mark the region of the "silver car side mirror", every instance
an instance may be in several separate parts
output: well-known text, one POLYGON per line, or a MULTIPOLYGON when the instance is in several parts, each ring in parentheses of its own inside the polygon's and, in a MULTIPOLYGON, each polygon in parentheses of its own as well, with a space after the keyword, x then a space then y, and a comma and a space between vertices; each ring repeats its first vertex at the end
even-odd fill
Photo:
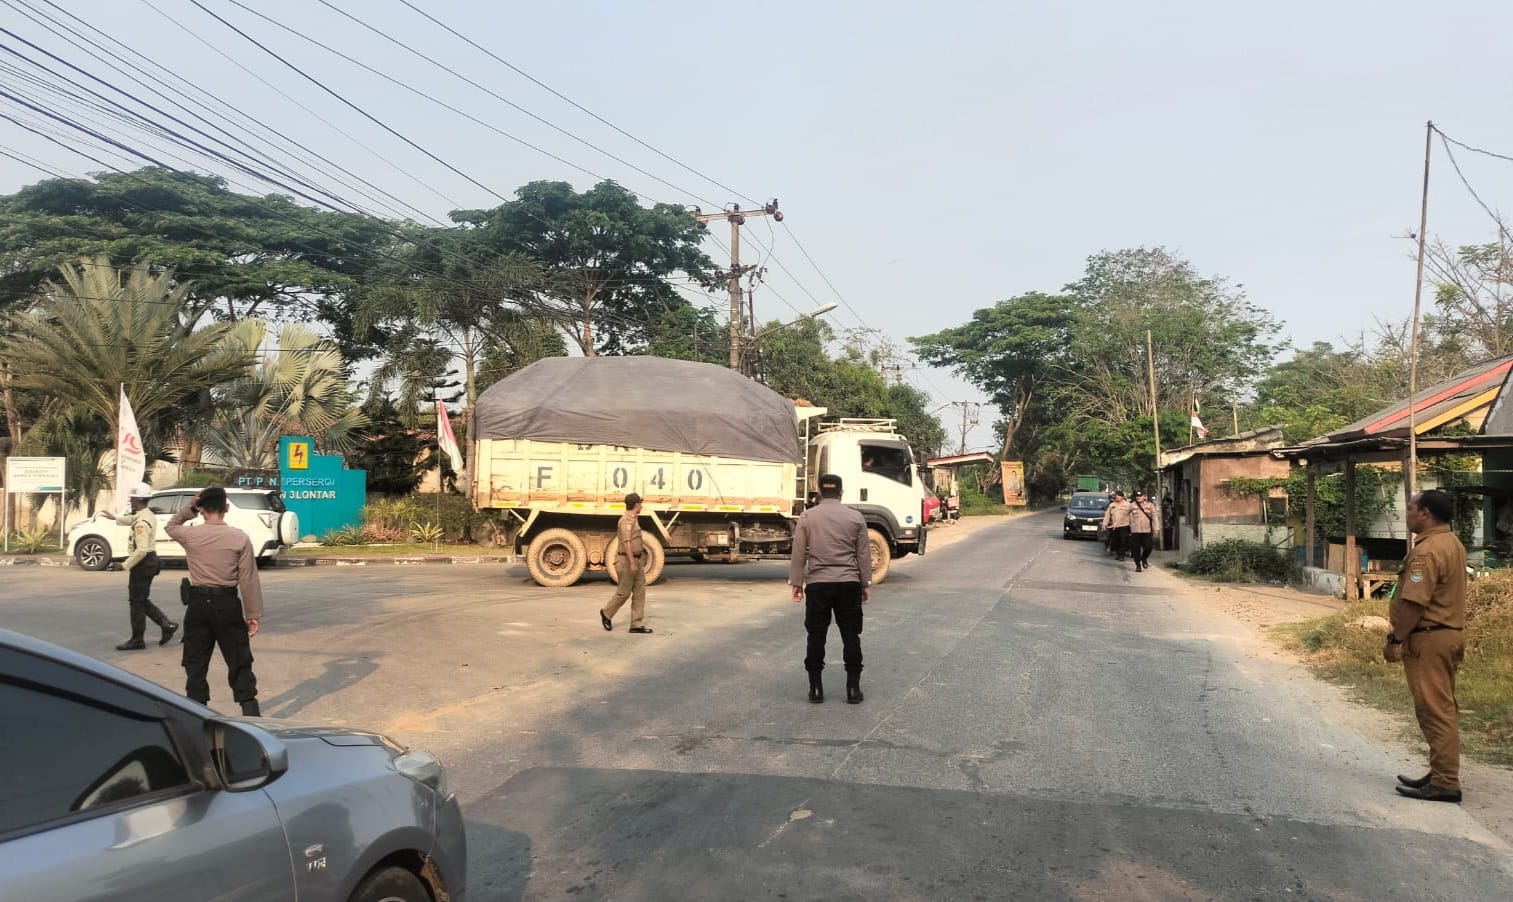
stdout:
POLYGON ((242 792, 263 788, 288 770, 288 751, 277 738, 265 731, 252 725, 238 722, 217 720, 207 722, 206 731, 211 760, 222 787, 231 792, 242 792))

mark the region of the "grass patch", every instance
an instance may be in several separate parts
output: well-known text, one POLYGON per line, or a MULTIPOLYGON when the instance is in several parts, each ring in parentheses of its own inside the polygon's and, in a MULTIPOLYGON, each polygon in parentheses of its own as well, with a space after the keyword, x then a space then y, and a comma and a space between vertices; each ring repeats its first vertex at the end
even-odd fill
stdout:
POLYGON ((303 547, 289 549, 284 555, 291 557, 365 557, 400 556, 437 553, 452 555, 496 555, 509 553, 503 548, 473 544, 443 544, 437 547, 429 543, 396 543, 384 545, 354 545, 303 547))
MULTIPOLYGON (((1513 572, 1502 572, 1473 581, 1468 601, 1467 651, 1457 679, 1457 696, 1460 706, 1463 749, 1483 761, 1513 767, 1513 572)), ((1369 615, 1387 617, 1388 601, 1373 598, 1326 617, 1278 627, 1275 632, 1286 645, 1303 656, 1312 670, 1322 678, 1348 687, 1355 699, 1406 718, 1412 736, 1417 734, 1411 703, 1401 664, 1388 664, 1381 659, 1384 631, 1350 625, 1369 615)))

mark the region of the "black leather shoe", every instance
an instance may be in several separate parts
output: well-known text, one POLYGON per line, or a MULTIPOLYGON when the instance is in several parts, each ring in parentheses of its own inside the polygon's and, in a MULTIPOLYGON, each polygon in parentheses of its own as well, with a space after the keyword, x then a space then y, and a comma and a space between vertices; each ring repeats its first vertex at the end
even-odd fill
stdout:
POLYGON ((158 644, 161 646, 169 643, 173 636, 179 628, 179 623, 169 623, 162 626, 162 635, 158 644))
POLYGON ((1401 775, 1396 776, 1397 781, 1402 785, 1414 788, 1422 788, 1429 785, 1433 774, 1427 773, 1419 778, 1411 778, 1401 775))
POLYGON ((606 615, 601 608, 600 614, 601 624, 606 631, 611 631, 613 628, 613 624, 610 618, 606 615))
POLYGON ((823 703, 824 699, 824 695, 822 683, 815 681, 811 681, 809 689, 808 700, 814 704, 823 703))
POLYGON ((241 711, 243 716, 254 717, 261 717, 259 702, 255 699, 252 700, 241 703, 241 711))
POLYGON ((631 627, 627 632, 639 634, 650 634, 654 632, 652 628, 641 626, 637 627, 631 627))
POLYGON ((133 638, 114 647, 119 651, 138 650, 142 650, 146 647, 144 641, 139 638, 133 638))
POLYGON ((1394 787, 1399 794, 1409 797, 1422 800, 1455 803, 1462 803, 1462 791, 1446 789, 1429 783, 1422 787, 1417 787, 1401 785, 1394 787))
POLYGON ((848 704, 858 704, 862 702, 864 698, 863 694, 858 685, 848 685, 846 689, 846 700, 848 704))

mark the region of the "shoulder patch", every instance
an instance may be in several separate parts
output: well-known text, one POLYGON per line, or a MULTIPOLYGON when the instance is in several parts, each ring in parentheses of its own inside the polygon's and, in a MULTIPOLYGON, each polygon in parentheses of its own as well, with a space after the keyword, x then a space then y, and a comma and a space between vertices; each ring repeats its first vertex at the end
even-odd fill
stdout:
POLYGON ((1409 576, 1410 581, 1417 583, 1424 582, 1425 576, 1421 565, 1415 565, 1411 570, 1409 576))

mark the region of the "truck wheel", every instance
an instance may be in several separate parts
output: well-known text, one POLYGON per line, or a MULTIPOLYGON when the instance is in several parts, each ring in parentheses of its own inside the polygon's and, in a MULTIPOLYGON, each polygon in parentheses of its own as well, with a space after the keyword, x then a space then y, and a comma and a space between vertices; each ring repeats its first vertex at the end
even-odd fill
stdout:
POLYGON ((868 535, 872 561, 872 584, 881 584, 886 578, 891 562, 891 548, 889 542, 882 532, 876 529, 869 529, 868 535))
POLYGON ((544 531, 532 540, 527 551, 527 567, 534 580, 540 585, 550 587, 565 587, 574 584, 584 573, 587 563, 587 553, 582 539, 573 531, 562 528, 553 528, 544 531))
MULTIPOLYGON (((665 562, 665 552, 660 542, 654 535, 643 530, 642 536, 643 545, 647 551, 646 574, 646 583, 650 585, 656 582, 663 573, 665 562)), ((612 581, 619 584, 619 575, 614 565, 618 549, 618 537, 610 539, 605 550, 606 569, 612 581)))

